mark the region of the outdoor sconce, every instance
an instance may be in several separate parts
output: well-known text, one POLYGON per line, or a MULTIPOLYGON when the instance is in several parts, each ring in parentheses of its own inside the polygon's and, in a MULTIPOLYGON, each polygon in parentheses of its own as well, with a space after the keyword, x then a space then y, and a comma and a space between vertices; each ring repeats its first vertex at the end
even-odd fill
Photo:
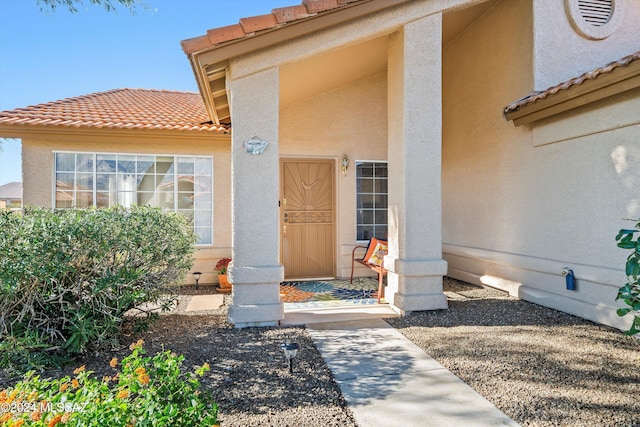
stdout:
POLYGON ((199 281, 202 273, 200 272, 194 272, 192 273, 195 279, 196 285, 196 289, 198 289, 199 285, 199 281))
POLYGON ((347 171, 349 166, 349 159, 346 153, 344 155, 341 160, 341 165, 340 167, 343 174, 345 176, 347 175, 347 171))
POLYGON ((289 372, 293 374, 293 360, 296 356, 299 349, 299 345, 297 343, 293 343, 287 342, 288 343, 281 344, 280 348, 281 347, 284 353, 284 354, 288 361, 289 365, 289 372))

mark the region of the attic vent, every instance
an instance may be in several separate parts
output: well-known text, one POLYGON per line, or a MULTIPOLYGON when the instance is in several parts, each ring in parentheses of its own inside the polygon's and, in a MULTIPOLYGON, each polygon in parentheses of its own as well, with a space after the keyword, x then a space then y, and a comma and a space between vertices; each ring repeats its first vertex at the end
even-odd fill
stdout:
POLYGON ((594 26, 603 26, 609 22, 613 13, 613 0, 578 0, 578 8, 583 19, 588 23, 594 26))
POLYGON ((624 1, 620 0, 565 0, 565 9, 570 23, 574 30, 583 37, 592 40, 601 40, 607 38, 616 31, 620 24, 624 15, 624 1))

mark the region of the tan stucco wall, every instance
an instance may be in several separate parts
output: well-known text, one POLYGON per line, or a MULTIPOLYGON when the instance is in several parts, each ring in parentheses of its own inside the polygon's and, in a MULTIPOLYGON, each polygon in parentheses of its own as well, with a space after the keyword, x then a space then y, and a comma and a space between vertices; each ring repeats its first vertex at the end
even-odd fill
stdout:
MULTIPOLYGON (((300 102, 281 110, 280 123, 280 157, 307 157, 336 159, 336 230, 338 250, 337 277, 349 277, 351 264, 351 251, 356 242, 356 208, 355 204, 356 184, 355 170, 356 162, 362 160, 387 160, 387 141, 386 72, 353 83, 300 102), (340 170, 338 160, 346 153, 350 160, 350 167, 345 177, 340 170)), ((358 274, 371 275, 369 269, 357 269, 358 274)))
MULTIPOLYGON (((565 0, 545 0, 533 2, 535 34, 534 49, 534 89, 542 90, 577 76, 634 52, 640 49, 640 2, 636 0, 614 0, 619 9, 613 13, 620 13, 619 22, 615 22, 617 29, 609 36, 603 39, 595 41, 584 37, 574 30, 565 10, 565 0)), ((578 0, 568 0, 576 4, 578 0)))
MULTIPOLYGON (((615 315, 617 288, 626 282, 623 271, 626 254, 616 247, 614 237, 619 229, 631 225, 622 218, 640 217, 640 147, 640 128, 637 115, 640 94, 638 90, 592 107, 583 108, 534 125, 517 127, 502 118, 501 111, 504 106, 528 93, 534 85, 531 30, 532 22, 524 5, 530 0, 502 1, 444 51, 443 235, 445 257, 449 262, 449 274, 468 281, 498 286, 526 299, 616 327, 624 327, 629 321, 615 315), (561 269, 565 266, 572 268, 578 280, 578 291, 566 291, 561 269)), ((594 51, 604 45, 592 41, 594 51)))
MULTIPOLYGON (((213 245, 198 246, 192 271, 202 271, 201 284, 217 282, 217 278, 213 272, 216 259, 231 255, 231 231, 229 225, 231 221, 230 180, 231 174, 229 140, 229 136, 217 136, 210 138, 186 138, 171 134, 157 135, 150 137, 133 133, 123 135, 103 133, 99 134, 75 134, 26 136, 22 138, 23 182, 24 205, 52 207, 54 186, 53 167, 55 151, 150 154, 193 155, 214 156, 214 228, 213 245)), ((193 276, 187 275, 185 283, 194 283, 193 276)))

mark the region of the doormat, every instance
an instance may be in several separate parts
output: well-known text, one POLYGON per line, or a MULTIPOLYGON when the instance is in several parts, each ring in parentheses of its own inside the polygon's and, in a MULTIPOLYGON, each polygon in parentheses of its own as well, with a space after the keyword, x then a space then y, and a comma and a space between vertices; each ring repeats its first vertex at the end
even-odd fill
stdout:
POLYGON ((376 278, 364 277, 366 278, 355 278, 351 284, 348 280, 306 281, 289 281, 281 283, 280 288, 280 295, 281 299, 285 304, 285 309, 306 308, 345 305, 377 304, 378 283, 376 278))

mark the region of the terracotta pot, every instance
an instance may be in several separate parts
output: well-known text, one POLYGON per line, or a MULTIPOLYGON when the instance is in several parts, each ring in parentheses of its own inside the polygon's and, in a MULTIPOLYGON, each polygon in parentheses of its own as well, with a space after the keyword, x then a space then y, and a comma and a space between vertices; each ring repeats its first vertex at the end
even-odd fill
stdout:
POLYGON ((226 274, 218 274, 218 279, 220 287, 218 291, 222 293, 227 293, 231 292, 232 288, 231 284, 228 280, 228 278, 226 274))

